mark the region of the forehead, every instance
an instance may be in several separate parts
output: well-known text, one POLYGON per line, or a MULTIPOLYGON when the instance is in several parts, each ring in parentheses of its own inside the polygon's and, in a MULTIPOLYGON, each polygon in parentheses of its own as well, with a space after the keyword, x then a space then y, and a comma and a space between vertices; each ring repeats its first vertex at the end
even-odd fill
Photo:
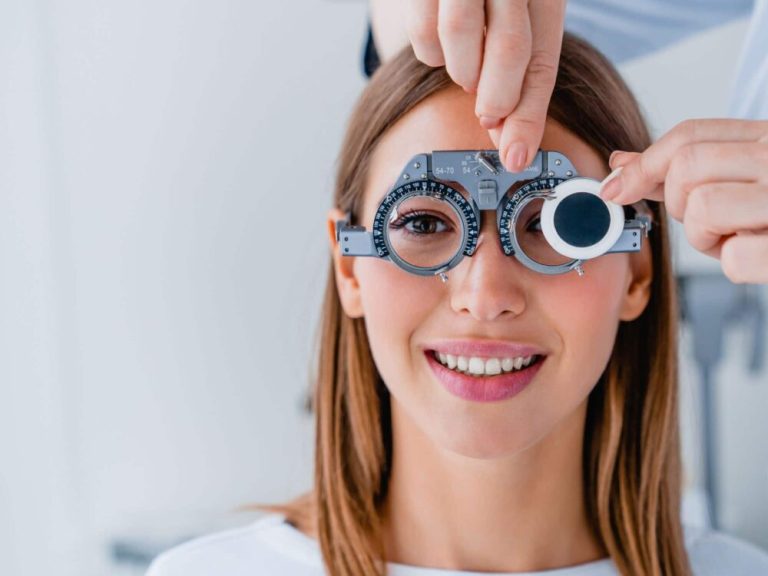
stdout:
MULTIPOLYGON (((372 217, 376 206, 392 185, 409 159, 418 153, 429 153, 435 150, 470 149, 495 149, 494 145, 487 131, 480 126, 475 114, 475 96, 466 93, 458 87, 452 87, 431 96, 418 104, 387 131, 373 153, 366 186, 364 204, 365 218, 372 217)), ((575 135, 553 120, 548 118, 540 148, 562 152, 571 160, 580 175, 600 179, 608 175, 607 167, 593 149, 575 135)))

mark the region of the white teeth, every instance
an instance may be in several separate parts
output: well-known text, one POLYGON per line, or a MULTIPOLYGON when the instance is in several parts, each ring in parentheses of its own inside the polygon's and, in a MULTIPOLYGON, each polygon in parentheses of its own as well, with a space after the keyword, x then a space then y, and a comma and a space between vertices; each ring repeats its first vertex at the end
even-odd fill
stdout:
POLYGON ((485 375, 496 375, 501 373, 501 361, 496 358, 490 358, 485 363, 485 375))
POLYGON ((536 356, 534 355, 526 357, 508 358, 488 358, 456 356, 436 351, 434 355, 442 364, 450 369, 479 376, 486 375, 497 375, 503 372, 510 372, 514 370, 519 370, 530 365, 536 356))
POLYGON ((475 357, 471 357, 469 360, 469 364, 468 371, 472 374, 480 375, 484 374, 485 368, 485 362, 481 358, 475 357))

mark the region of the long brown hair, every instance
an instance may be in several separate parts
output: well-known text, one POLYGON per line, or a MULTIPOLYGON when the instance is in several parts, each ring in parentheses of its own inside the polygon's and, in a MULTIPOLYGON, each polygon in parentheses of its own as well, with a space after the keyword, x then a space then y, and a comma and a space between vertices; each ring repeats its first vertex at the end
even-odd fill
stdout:
MULTIPOLYGON (((624 576, 658 575, 686 576, 691 573, 684 544, 680 515, 681 471, 678 412, 677 351, 677 304, 666 216, 659 203, 649 202, 655 222, 649 240, 652 254, 653 272, 650 299, 643 313, 632 322, 621 321, 610 361, 589 397, 584 440, 584 499, 593 531, 624 576)), ((386 496, 392 452, 389 394, 372 359, 363 318, 349 318, 340 305, 332 261, 328 270, 311 404, 316 416, 315 465, 314 489, 287 504, 256 506, 284 514, 287 521, 317 535, 327 573, 333 576, 371 576, 385 574, 380 510, 386 496)), ((548 114, 588 144, 607 162, 612 150, 642 151, 650 144, 650 137, 635 99, 613 66, 586 41, 565 33, 556 83, 548 114)), ((361 96, 350 120, 340 155, 334 195, 335 206, 359 219, 370 157, 386 130, 421 101, 453 84, 444 68, 431 68, 417 61, 409 47, 378 70, 361 96)))

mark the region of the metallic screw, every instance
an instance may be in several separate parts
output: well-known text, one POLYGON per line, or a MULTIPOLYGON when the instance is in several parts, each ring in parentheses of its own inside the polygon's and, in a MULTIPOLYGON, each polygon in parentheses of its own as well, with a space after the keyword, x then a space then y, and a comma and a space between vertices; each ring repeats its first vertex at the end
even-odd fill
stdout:
POLYGON ((556 159, 555 161, 555 165, 558 166, 560 166, 562 162, 561 161, 560 159, 556 159))

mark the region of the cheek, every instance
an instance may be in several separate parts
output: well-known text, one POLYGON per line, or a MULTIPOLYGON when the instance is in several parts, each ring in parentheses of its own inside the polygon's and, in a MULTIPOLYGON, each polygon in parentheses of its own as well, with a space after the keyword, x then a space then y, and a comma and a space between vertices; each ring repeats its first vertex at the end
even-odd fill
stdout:
POLYGON ((582 406, 598 381, 610 357, 618 327, 620 304, 626 270, 619 257, 612 262, 606 257, 584 263, 585 276, 580 277, 574 272, 550 282, 541 282, 536 291, 535 314, 541 316, 548 327, 557 333, 558 349, 539 374, 539 386, 532 387, 530 396, 517 406, 518 425, 514 431, 521 440, 518 449, 546 436, 560 423, 566 421, 582 406))
POLYGON ((412 353, 411 348, 412 336, 440 302, 443 295, 437 278, 419 277, 406 272, 389 262, 370 259, 357 259, 355 270, 359 283, 366 329, 373 357, 384 381, 388 383, 406 383, 412 380, 412 353))
POLYGON ((562 378, 558 378, 557 382, 566 383, 575 375, 579 375, 578 381, 590 390, 602 373, 611 353, 617 331, 627 269, 626 257, 622 255, 609 255, 584 264, 585 276, 571 275, 566 282, 553 284, 552 293, 546 295, 546 302, 557 303, 549 311, 553 323, 559 327, 562 347, 562 356, 559 363, 562 378))

